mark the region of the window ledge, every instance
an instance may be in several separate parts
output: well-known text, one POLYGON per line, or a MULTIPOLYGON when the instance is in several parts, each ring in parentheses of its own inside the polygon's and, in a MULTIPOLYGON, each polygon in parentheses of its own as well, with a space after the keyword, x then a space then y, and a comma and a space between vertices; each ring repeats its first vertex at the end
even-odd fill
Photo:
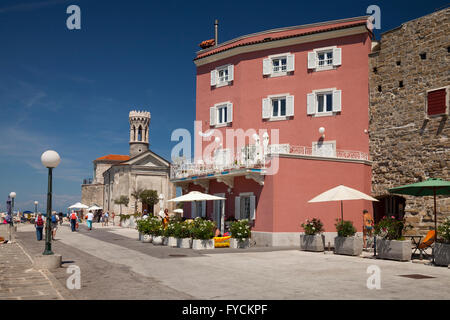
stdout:
POLYGON ((316 113, 310 116, 315 117, 320 117, 335 116, 340 113, 338 112, 324 112, 320 113, 316 113))
POLYGON ((216 88, 218 88, 231 85, 232 81, 226 81, 228 82, 219 83, 214 86, 216 88))
POLYGON ((218 124, 211 126, 210 127, 218 128, 230 126, 232 125, 232 122, 226 122, 228 123, 218 124))
POLYGON ((271 121, 281 121, 290 120, 291 116, 283 116, 279 117, 271 117, 264 120, 271 121))
POLYGON ((294 72, 292 71, 287 71, 285 72, 280 72, 272 73, 266 76, 269 78, 272 78, 286 76, 290 75, 294 72))
POLYGON ((316 72, 325 71, 333 70, 337 69, 337 66, 327 66, 325 67, 317 67, 313 69, 312 70, 316 72))

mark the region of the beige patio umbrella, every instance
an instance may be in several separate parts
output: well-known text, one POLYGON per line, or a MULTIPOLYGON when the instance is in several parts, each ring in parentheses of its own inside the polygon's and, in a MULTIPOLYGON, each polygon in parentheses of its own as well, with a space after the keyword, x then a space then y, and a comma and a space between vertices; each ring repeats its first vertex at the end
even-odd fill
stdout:
POLYGON ((343 185, 340 185, 336 187, 322 193, 307 202, 309 203, 322 202, 337 201, 341 201, 341 220, 343 220, 343 200, 359 200, 380 201, 368 195, 357 190, 343 185))
MULTIPOLYGON (((198 206, 198 202, 204 201, 217 200, 226 200, 226 198, 216 196, 199 192, 197 191, 192 191, 187 194, 167 201, 172 202, 194 202, 196 206, 197 209, 198 206)), ((221 221, 223 218, 223 212, 221 212, 221 221)), ((223 229, 223 225, 222 223, 222 228, 220 229, 223 229)), ((223 230, 220 231, 223 233, 223 230)))

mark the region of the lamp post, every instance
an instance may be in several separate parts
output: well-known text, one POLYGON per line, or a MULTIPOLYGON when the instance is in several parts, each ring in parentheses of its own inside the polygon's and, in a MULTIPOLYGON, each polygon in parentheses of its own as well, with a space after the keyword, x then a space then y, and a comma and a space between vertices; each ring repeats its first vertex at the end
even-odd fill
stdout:
POLYGON ((16 196, 16 194, 15 192, 11 192, 9 195, 12 201, 11 206, 11 219, 9 223, 9 240, 12 241, 12 230, 14 226, 14 200, 16 196))
POLYGON ((52 150, 50 150, 43 153, 41 157, 41 161, 44 166, 48 168, 48 183, 47 204, 45 234, 45 249, 42 255, 53 255, 51 248, 51 223, 52 201, 52 170, 58 166, 61 160, 59 154, 52 150))
POLYGON ((35 214, 36 216, 37 212, 38 201, 34 201, 35 207, 35 214))

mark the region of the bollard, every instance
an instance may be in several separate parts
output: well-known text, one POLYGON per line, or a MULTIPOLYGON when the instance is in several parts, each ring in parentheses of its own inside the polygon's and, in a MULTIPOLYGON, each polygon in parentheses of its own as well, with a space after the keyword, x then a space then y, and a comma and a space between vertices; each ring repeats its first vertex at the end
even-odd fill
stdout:
POLYGON ((332 251, 331 250, 331 246, 329 241, 328 243, 328 252, 332 251))

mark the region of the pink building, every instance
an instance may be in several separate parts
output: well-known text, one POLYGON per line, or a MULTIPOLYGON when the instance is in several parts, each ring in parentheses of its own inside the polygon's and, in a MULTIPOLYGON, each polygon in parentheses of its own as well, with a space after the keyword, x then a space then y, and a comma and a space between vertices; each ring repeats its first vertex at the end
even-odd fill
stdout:
MULTIPOLYGON (((195 130, 196 140, 194 163, 178 162, 172 166, 171 180, 185 192, 196 190, 226 197, 222 202, 205 202, 198 206, 185 205, 185 216, 207 216, 215 220, 221 229, 230 216, 238 219, 249 218, 253 223, 252 236, 259 246, 299 245, 300 225, 308 218, 320 218, 324 223, 326 241, 334 242, 336 219, 340 217, 340 203, 307 203, 310 199, 331 188, 342 184, 371 194, 371 163, 369 159, 368 114, 368 77, 372 32, 366 27, 367 16, 271 30, 240 37, 199 51, 194 61, 197 67, 196 117, 198 123, 195 130), (211 161, 204 155, 212 150, 211 161)), ((358 230, 362 232, 362 209, 372 209, 371 203, 363 201, 346 201, 344 205, 344 219, 353 221, 358 230)))

